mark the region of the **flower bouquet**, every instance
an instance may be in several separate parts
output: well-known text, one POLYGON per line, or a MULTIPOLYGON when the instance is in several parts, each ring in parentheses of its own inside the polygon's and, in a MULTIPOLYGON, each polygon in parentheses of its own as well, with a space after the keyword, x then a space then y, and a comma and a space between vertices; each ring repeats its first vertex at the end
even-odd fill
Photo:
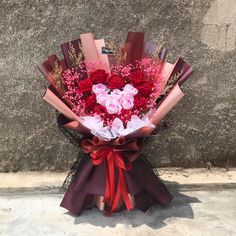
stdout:
POLYGON ((78 141, 84 153, 78 165, 73 165, 71 171, 73 175, 60 205, 76 215, 80 214, 82 210, 96 206, 107 215, 125 209, 132 210, 135 206, 143 211, 145 211, 155 204, 167 205, 171 200, 172 196, 158 177, 154 173, 142 156, 143 138, 150 136, 160 122, 184 95, 180 87, 192 72, 192 68, 180 57, 174 65, 165 61, 166 53, 166 48, 159 49, 156 45, 145 40, 143 32, 129 32, 125 43, 121 45, 111 42, 105 44, 104 39, 95 40, 91 33, 81 34, 79 39, 62 44, 61 48, 65 59, 59 60, 55 54, 48 57, 48 60, 41 64, 39 68, 50 84, 43 98, 61 113, 57 119, 61 126, 80 134, 78 141))

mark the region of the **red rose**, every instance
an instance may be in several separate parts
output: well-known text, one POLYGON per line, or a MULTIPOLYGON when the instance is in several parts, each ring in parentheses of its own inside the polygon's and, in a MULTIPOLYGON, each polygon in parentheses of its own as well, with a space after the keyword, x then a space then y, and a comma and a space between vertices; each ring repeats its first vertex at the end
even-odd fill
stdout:
POLYGON ((95 112, 100 115, 102 113, 107 113, 106 107, 101 105, 96 105, 94 109, 95 112))
POLYGON ((107 80, 108 87, 111 89, 120 89, 124 87, 125 83, 124 79, 123 78, 116 75, 111 75, 107 80))
POLYGON ((105 70, 98 69, 100 70, 97 70, 93 72, 90 74, 90 78, 93 84, 103 83, 103 85, 106 81, 108 76, 108 72, 107 74, 105 70))
POLYGON ((134 102, 134 106, 137 108, 145 108, 147 104, 148 100, 148 99, 142 96, 138 95, 136 97, 135 95, 134 102))
POLYGON ((145 81, 147 82, 144 82, 140 85, 135 88, 137 88, 139 92, 138 93, 143 96, 146 97, 148 97, 152 92, 154 87, 154 83, 149 81, 145 81))
POLYGON ((97 95, 93 94, 89 96, 85 99, 85 105, 87 110, 92 110, 95 106, 97 102, 96 100, 96 96, 97 95))
POLYGON ((140 84, 144 81, 144 73, 142 71, 138 70, 136 71, 132 73, 131 72, 130 80, 131 78, 131 83, 135 86, 139 85, 140 84))
POLYGON ((92 91, 92 83, 90 79, 84 79, 86 80, 81 80, 79 83, 79 91, 82 93, 88 93, 92 91))

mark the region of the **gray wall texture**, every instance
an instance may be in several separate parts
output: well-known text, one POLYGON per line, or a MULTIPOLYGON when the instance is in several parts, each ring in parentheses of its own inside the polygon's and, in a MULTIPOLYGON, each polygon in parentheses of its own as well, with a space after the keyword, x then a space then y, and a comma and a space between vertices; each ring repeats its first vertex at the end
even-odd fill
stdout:
POLYGON ((166 45, 169 49, 168 60, 173 63, 178 55, 182 55, 194 68, 194 74, 186 83, 183 88, 187 95, 169 115, 165 120, 169 128, 160 132, 146 144, 145 151, 152 163, 156 166, 168 166, 201 167, 210 162, 214 165, 223 166, 236 164, 235 106, 236 96, 236 49, 235 43, 236 29, 236 0, 147 0, 143 1, 133 0, 100 0, 57 0, 53 1, 45 0, 1 0, 0 11, 0 156, 0 171, 39 170, 66 170, 77 156, 78 148, 72 145, 57 128, 54 110, 42 100, 46 83, 36 67, 50 54, 58 52, 60 43, 78 38, 79 34, 91 31, 98 38, 125 40, 127 31, 144 31, 149 40, 166 45))

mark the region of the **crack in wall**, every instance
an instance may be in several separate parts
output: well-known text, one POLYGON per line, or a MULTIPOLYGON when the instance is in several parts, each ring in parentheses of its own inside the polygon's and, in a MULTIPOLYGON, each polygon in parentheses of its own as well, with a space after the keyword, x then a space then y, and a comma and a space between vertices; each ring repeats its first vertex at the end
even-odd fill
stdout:
POLYGON ((229 0, 225 1, 221 0, 212 1, 210 9, 207 12, 203 20, 204 27, 202 28, 201 37, 202 42, 209 46, 211 48, 216 49, 222 51, 232 51, 236 49, 236 0, 229 0))

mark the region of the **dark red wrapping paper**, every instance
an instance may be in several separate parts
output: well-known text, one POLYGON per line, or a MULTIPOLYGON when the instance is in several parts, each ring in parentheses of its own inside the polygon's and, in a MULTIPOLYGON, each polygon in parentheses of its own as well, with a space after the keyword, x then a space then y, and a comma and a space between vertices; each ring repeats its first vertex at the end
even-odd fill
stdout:
MULTIPOLYGON (((77 172, 74 180, 69 186, 67 190, 61 203, 61 206, 65 208, 75 215, 79 215, 83 210, 88 209, 95 206, 94 201, 94 195, 103 196, 105 191, 106 175, 106 171, 104 163, 98 166, 94 166, 89 158, 84 160, 77 172)), ((164 206, 168 204, 172 200, 172 196, 160 179, 155 175, 151 169, 145 162, 140 159, 136 159, 132 164, 132 169, 125 173, 125 178, 127 185, 129 193, 135 197, 136 207, 144 212, 157 203, 164 206)))

